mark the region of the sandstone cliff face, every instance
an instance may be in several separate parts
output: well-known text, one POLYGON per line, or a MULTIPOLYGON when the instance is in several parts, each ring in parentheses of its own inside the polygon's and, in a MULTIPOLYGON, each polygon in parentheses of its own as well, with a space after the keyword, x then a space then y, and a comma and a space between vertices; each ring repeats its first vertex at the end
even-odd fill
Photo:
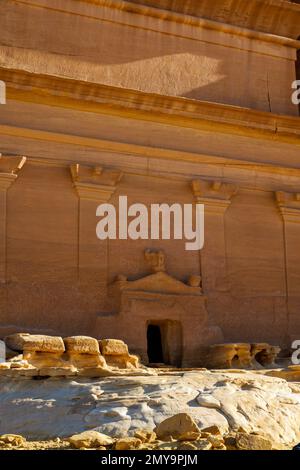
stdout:
POLYGON ((237 431, 240 427, 247 432, 255 432, 271 440, 276 448, 290 448, 300 440, 299 422, 300 418, 300 385, 296 383, 289 383, 283 379, 265 376, 258 373, 238 371, 222 371, 214 372, 197 370, 189 372, 161 372, 160 376, 112 377, 97 379, 78 378, 70 379, 53 378, 41 380, 0 378, 1 397, 0 408, 0 434, 9 433, 20 434, 30 439, 46 439, 59 436, 64 437, 86 430, 96 430, 111 436, 133 435, 137 429, 153 429, 166 418, 180 412, 188 412, 201 429, 217 424, 224 433, 230 430, 237 431))

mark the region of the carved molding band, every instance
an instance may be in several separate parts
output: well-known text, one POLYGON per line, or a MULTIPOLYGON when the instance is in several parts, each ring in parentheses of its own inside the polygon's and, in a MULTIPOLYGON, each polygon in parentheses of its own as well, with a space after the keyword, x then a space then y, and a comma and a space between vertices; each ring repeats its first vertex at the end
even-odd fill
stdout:
POLYGON ((216 180, 212 181, 198 180, 193 180, 191 184, 193 193, 197 202, 205 204, 205 207, 211 212, 217 212, 215 213, 224 212, 228 208, 231 203, 231 199, 237 192, 237 186, 216 180))
POLYGON ((300 193, 292 193, 281 191, 277 191, 275 195, 279 210, 285 221, 296 223, 300 223, 300 193))
POLYGON ((78 164, 73 164, 70 168, 73 184, 79 197, 84 199, 95 200, 102 202, 107 202, 111 197, 115 191, 118 183, 121 179, 123 175, 122 172, 114 169, 106 169, 100 166, 90 166, 78 164))
POLYGON ((26 161, 26 156, 4 156, 0 153, 0 190, 6 191, 17 178, 20 171, 24 165, 26 161))

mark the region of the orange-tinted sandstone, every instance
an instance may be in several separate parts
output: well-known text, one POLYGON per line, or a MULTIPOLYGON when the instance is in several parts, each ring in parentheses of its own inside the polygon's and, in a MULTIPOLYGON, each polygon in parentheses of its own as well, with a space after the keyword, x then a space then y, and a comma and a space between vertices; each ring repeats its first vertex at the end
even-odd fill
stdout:
MULTIPOLYGON (((300 5, 294 2, 254 0, 230 3, 226 0, 208 1, 135 0, 126 2, 115 0, 25 0, 18 2, 2 0, 0 4, 0 79, 6 83, 7 102, 0 110, 0 338, 19 331, 63 337, 78 335, 121 339, 146 362, 166 362, 175 365, 197 365, 201 348, 216 344, 267 344, 289 347, 292 339, 300 339, 300 121, 297 106, 291 102, 292 83, 297 77, 297 52, 300 48, 300 5), (117 206, 120 195, 128 195, 128 203, 205 204, 205 245, 202 251, 185 251, 185 240, 99 240, 96 236, 96 208, 100 203, 109 202, 117 206), (151 266, 146 253, 162 253, 164 265, 151 266)), ((249 356, 245 348, 240 351, 247 363, 249 356)))

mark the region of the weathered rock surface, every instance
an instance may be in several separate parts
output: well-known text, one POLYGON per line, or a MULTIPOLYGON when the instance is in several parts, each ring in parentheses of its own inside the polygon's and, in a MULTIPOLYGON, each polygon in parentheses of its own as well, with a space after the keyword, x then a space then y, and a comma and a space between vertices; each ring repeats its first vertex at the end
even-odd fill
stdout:
POLYGON ((21 369, 29 368, 34 369, 31 376, 66 377, 74 376, 87 377, 101 377, 109 375, 119 375, 119 370, 125 370, 141 369, 142 367, 137 356, 129 355, 128 346, 121 340, 110 339, 98 340, 94 338, 85 336, 74 336, 65 338, 43 335, 33 335, 26 333, 20 333, 6 337, 7 343, 20 350, 24 353, 13 358, 0 365, 0 375, 4 376, 17 377, 21 374, 21 369), (108 354, 102 355, 100 351, 100 343, 102 351, 108 354))
POLYGON ((103 355, 128 355, 128 348, 126 344, 121 340, 113 339, 104 339, 99 341, 101 351, 103 355))
POLYGON ((25 338, 30 336, 30 334, 28 333, 17 333, 8 336, 4 338, 6 346, 12 350, 14 351, 23 352, 25 340, 25 338))
POLYGON ((269 439, 267 439, 258 435, 242 433, 237 433, 236 438, 236 445, 239 450, 271 450, 272 448, 272 441, 269 439))
POLYGON ((64 343, 61 337, 50 336, 44 335, 26 335, 22 337, 24 341, 23 348, 24 351, 40 352, 49 353, 64 353, 65 349, 64 343))
POLYGON ((115 450, 132 450, 137 449, 141 447, 142 442, 139 438, 133 437, 129 437, 127 438, 123 438, 118 440, 115 445, 115 450))
POLYGON ((223 344, 214 344, 202 349, 200 356, 200 362, 203 367, 219 369, 230 369, 234 368, 249 369, 259 369, 276 367, 276 359, 281 349, 277 346, 270 345, 266 343, 225 343, 223 344))
POLYGON ((112 445, 115 441, 111 437, 96 431, 86 431, 72 436, 67 440, 70 442, 71 446, 77 449, 84 448, 95 448, 112 445))
POLYGON ((154 430, 158 438, 167 440, 171 438, 180 440, 181 436, 187 433, 199 433, 200 431, 197 425, 188 413, 179 413, 162 421, 154 430))
MULTIPOLYGON (((289 448, 300 442, 300 387, 281 379, 247 371, 195 371, 173 373, 161 371, 160 376, 135 376, 105 377, 98 379, 91 379, 80 377, 33 380, 29 377, 21 378, 0 377, 1 398, 0 403, 0 434, 20 434, 29 439, 47 439, 55 437, 67 437, 88 430, 95 430, 113 437, 134 436, 135 432, 142 429, 152 430, 167 418, 180 413, 188 413, 201 430, 214 435, 224 434, 230 430, 249 433, 255 432, 272 442, 276 448, 284 447, 289 448), (220 402, 220 408, 212 408, 198 405, 197 397, 204 392, 220 402)), ((202 439, 209 436, 202 433, 202 439)))
POLYGON ((85 336, 75 336, 69 337, 63 339, 65 345, 66 351, 69 352, 83 354, 87 354, 96 355, 100 353, 99 345, 98 341, 94 338, 85 336))

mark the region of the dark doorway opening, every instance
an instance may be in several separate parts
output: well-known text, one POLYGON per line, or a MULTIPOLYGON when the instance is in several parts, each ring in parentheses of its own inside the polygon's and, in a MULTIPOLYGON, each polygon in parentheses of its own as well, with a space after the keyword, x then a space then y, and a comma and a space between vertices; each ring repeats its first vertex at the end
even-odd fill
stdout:
POLYGON ((149 363, 164 363, 163 351, 162 340, 161 330, 159 325, 150 324, 147 328, 147 351, 149 363))

